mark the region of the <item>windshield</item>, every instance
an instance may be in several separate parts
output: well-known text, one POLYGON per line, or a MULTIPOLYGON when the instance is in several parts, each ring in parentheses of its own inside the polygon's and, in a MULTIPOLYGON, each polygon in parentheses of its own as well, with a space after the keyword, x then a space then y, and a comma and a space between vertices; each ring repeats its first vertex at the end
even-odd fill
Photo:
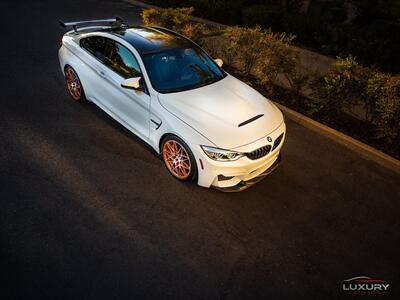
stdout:
POLYGON ((143 55, 143 60, 150 79, 154 89, 162 93, 168 93, 189 90, 213 83, 225 77, 225 73, 220 69, 212 59, 199 48, 177 48, 143 55))

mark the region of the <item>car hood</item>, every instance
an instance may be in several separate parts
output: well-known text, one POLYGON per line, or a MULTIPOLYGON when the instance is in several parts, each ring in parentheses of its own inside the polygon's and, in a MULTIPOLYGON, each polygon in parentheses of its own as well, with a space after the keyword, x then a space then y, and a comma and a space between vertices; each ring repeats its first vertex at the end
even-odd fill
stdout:
POLYGON ((164 108, 189 125, 212 142, 218 147, 226 149, 233 149, 247 144, 266 136, 277 128, 282 123, 283 119, 282 114, 277 107, 259 93, 252 88, 230 75, 227 75, 224 79, 212 84, 199 88, 182 92, 165 94, 159 93, 158 97, 161 104, 164 108), (260 115, 264 115, 252 121, 245 122, 260 115), (238 125, 244 122, 246 123, 242 125, 238 125))

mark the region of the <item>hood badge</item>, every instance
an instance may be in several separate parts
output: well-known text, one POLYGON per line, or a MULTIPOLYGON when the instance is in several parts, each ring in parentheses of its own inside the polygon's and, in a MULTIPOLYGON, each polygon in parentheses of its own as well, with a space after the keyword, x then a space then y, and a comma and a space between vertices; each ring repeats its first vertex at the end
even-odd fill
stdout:
POLYGON ((272 142, 272 138, 269 136, 268 135, 267 140, 268 142, 272 142))

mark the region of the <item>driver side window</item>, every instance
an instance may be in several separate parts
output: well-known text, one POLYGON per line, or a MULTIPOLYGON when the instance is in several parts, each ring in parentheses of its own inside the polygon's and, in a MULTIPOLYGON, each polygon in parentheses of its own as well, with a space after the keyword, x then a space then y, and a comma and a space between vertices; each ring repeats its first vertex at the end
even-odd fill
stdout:
POLYGON ((141 76, 141 73, 139 65, 133 53, 124 46, 117 42, 110 40, 109 41, 106 48, 105 59, 104 63, 114 71, 123 77, 126 78, 138 77, 141 76))

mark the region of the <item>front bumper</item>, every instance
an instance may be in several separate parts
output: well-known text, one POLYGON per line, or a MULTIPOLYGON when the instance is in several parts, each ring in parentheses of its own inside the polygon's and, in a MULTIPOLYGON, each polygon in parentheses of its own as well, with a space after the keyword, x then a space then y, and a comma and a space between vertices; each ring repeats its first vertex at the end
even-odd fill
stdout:
POLYGON ((283 134, 280 144, 276 148, 272 148, 271 152, 262 158, 256 159, 251 159, 245 156, 235 161, 227 162, 216 161, 209 158, 199 146, 195 153, 198 163, 198 185, 205 187, 212 187, 219 190, 230 191, 240 191, 250 186, 259 181, 272 171, 278 165, 279 161, 280 151, 284 143, 286 135, 286 127, 283 121, 282 124, 273 132, 268 135, 273 139, 268 143, 266 135, 255 142, 233 149, 243 153, 247 153, 264 146, 268 144, 272 146, 281 134, 283 134))
POLYGON ((281 160, 281 155, 279 152, 278 156, 271 166, 269 167, 264 171, 255 177, 246 181, 243 180, 233 186, 224 187, 212 186, 214 188, 221 191, 226 192, 238 192, 246 189, 252 186, 257 183, 263 179, 274 170, 280 164, 281 160))

